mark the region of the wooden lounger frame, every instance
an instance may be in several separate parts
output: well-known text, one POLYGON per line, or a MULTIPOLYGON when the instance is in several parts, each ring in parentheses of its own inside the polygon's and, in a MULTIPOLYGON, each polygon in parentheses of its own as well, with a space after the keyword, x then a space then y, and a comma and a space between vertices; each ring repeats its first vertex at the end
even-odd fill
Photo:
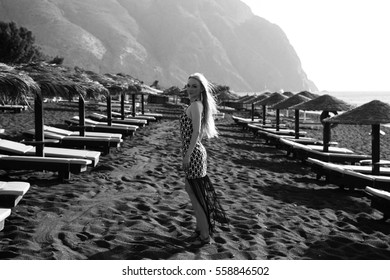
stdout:
POLYGON ((12 156, 0 155, 0 169, 5 170, 23 170, 46 171, 51 171, 58 172, 58 177, 62 180, 70 180, 70 173, 78 174, 87 170, 88 165, 92 164, 91 160, 80 159, 64 158, 56 158, 28 156, 12 156))

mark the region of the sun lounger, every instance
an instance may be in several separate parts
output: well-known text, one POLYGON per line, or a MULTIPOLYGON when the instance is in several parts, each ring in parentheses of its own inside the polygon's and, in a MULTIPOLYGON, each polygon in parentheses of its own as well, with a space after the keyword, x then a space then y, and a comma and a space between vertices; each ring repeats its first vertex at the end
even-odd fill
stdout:
POLYGON ((351 150, 344 148, 330 146, 328 152, 323 152, 321 146, 317 145, 306 145, 285 139, 280 140, 284 145, 289 147, 288 153, 292 153, 295 158, 305 162, 307 158, 312 158, 327 162, 340 163, 349 163, 354 164, 359 161, 372 158, 368 155, 356 154, 351 150))
POLYGON ((43 170, 58 172, 59 178, 62 179, 70 179, 70 173, 78 174, 87 170, 87 166, 92 164, 91 160, 83 159, 65 158, 47 157, 25 156, 18 156, 0 155, 0 169, 5 170, 26 170, 45 171, 43 170))
POLYGON ((25 105, 0 105, 0 111, 4 112, 6 111, 10 111, 15 113, 19 113, 27 109, 28 107, 25 105))
POLYGON ((307 157, 315 158, 326 162, 341 163, 345 163, 354 164, 360 161, 360 160, 369 159, 372 157, 369 155, 350 153, 338 153, 326 152, 311 150, 307 152, 307 157))
MULTIPOLYGON (((235 116, 232 116, 232 117, 236 124, 240 126, 244 129, 247 129, 250 124, 255 126, 256 130, 258 127, 265 128, 275 128, 276 126, 276 124, 272 124, 269 120, 265 124, 261 123, 264 121, 262 119, 254 118, 253 120, 250 118, 243 118, 235 116)), ((280 129, 281 128, 285 128, 287 126, 284 124, 279 124, 280 129)))
MULTIPOLYGON (((278 148, 283 148, 284 144, 280 141, 283 139, 289 140, 290 139, 294 139, 295 136, 283 135, 281 135, 264 131, 260 131, 257 135, 261 138, 266 141, 266 143, 273 145, 278 148)), ((299 139, 306 141, 314 142, 315 140, 314 138, 306 137, 302 137, 299 139)))
POLYGON ((27 182, 8 182, 0 181, 0 208, 11 208, 16 206, 30 188, 30 184, 27 182))
MULTIPOLYGON (((281 136, 280 139, 279 147, 287 151, 287 155, 288 157, 291 153, 292 154, 295 143, 305 145, 314 145, 318 146, 323 147, 323 142, 317 139, 308 137, 304 137, 296 138, 293 136, 281 136)), ((329 142, 329 146, 337 147, 338 143, 333 141, 334 142, 329 142)))
MULTIPOLYGON (((149 122, 154 122, 158 119, 162 118, 162 116, 161 114, 147 113, 142 114, 140 113, 136 113, 136 114, 134 117, 131 111, 127 110, 125 110, 125 118, 130 117, 128 118, 133 118, 147 120, 149 124, 149 122)), ((121 113, 113 111, 112 112, 112 116, 119 117, 121 116, 121 113)))
MULTIPOLYGON (((388 160, 381 160, 375 164, 379 164, 381 166, 390 166, 390 161, 388 160)), ((359 161, 359 164, 362 165, 372 165, 372 160, 370 159, 368 160, 363 160, 359 161)))
MULTIPOLYGON (((112 138, 97 137, 85 136, 68 136, 46 131, 44 131, 44 135, 45 139, 51 139, 58 140, 58 143, 48 143, 44 145, 49 146, 68 148, 80 148, 82 149, 86 148, 95 150, 96 149, 101 151, 104 153, 108 154, 111 148, 119 148, 124 139, 112 138)), ((29 138, 29 139, 34 138, 35 134, 34 130, 30 130, 23 133, 23 135, 29 138)))
MULTIPOLYGON (((268 133, 271 133, 282 136, 295 136, 295 131, 290 129, 282 129, 276 130, 276 128, 267 128, 252 124, 248 124, 247 126, 250 131, 256 136, 263 137, 268 135, 268 133)), ((307 133, 302 131, 298 133, 300 134, 298 135, 304 137, 306 134, 307 133)))
MULTIPOLYGON (((336 153, 349 154, 353 154, 353 151, 349 149, 340 147, 329 146, 328 148, 328 152, 331 153, 336 153)), ((310 145, 305 145, 309 148, 315 151, 323 151, 323 146, 318 145, 314 145, 308 144, 310 145)))
POLYGON ((11 214, 11 210, 9 209, 0 208, 0 230, 1 232, 4 228, 6 217, 7 219, 10 215, 11 214))
MULTIPOLYGON (((136 118, 131 118, 128 117, 122 120, 122 119, 115 117, 113 119, 112 117, 112 122, 115 123, 129 125, 134 125, 139 127, 143 127, 148 123, 147 120, 136 118)), ((108 119, 106 115, 101 114, 97 113, 93 113, 87 117, 95 121, 102 122, 107 122, 108 119)))
POLYGON ((368 186, 384 190, 390 190, 390 176, 382 175, 375 175, 367 174, 359 172, 357 168, 355 168, 360 166, 348 165, 336 164, 322 161, 317 159, 309 158, 306 161, 310 164, 312 171, 316 173, 317 179, 319 179, 323 176, 325 176, 327 182, 335 184, 343 188, 347 188, 352 189, 358 188, 362 189, 368 186))
MULTIPOLYGON (((44 147, 44 152, 47 157, 71 158, 75 158, 88 159, 92 161, 92 166, 96 166, 99 161, 100 155, 101 153, 97 151, 93 151, 76 149, 72 149, 52 147, 44 147)), ((4 154, 13 155, 17 155, 36 156, 36 147, 22 143, 17 142, 3 139, 0 139, 0 153, 4 154)))
POLYGON ((387 221, 390 217, 390 192, 373 188, 371 187, 366 187, 365 190, 366 192, 369 196, 371 200, 371 207, 376 209, 383 213, 383 217, 382 221, 387 221))
MULTIPOLYGON (((95 121, 94 120, 87 118, 85 118, 85 127, 86 131, 98 132, 115 133, 121 133, 124 137, 127 136, 133 136, 136 131, 138 127, 133 125, 113 124, 110 126, 106 124, 108 123, 95 121)), ((79 130, 79 118, 78 116, 74 116, 73 118, 69 120, 65 120, 71 130, 79 130)))
MULTIPOLYGON (((44 131, 50 132, 66 136, 80 136, 80 132, 68 130, 51 126, 44 125, 44 131)), ((112 138, 115 138, 122 139, 122 134, 120 133, 114 133, 94 132, 85 132, 85 136, 92 137, 112 138)))

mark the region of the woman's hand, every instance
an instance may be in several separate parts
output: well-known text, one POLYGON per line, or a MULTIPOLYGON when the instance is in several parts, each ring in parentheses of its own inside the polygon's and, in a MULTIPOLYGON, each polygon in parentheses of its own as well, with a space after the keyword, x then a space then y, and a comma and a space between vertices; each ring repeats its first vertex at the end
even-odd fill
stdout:
POLYGON ((190 166, 190 155, 186 154, 183 159, 183 161, 182 166, 184 171, 188 170, 190 166))

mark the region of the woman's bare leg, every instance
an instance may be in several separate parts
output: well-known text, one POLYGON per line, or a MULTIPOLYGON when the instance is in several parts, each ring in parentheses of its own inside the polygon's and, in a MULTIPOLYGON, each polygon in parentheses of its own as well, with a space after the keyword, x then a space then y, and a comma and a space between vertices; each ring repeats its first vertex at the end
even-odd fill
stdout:
POLYGON ((201 238, 204 239, 208 237, 209 235, 209 227, 207 217, 202 207, 196 197, 189 183, 186 178, 185 183, 185 187, 187 192, 189 196, 195 213, 196 221, 196 229, 200 231, 201 238))

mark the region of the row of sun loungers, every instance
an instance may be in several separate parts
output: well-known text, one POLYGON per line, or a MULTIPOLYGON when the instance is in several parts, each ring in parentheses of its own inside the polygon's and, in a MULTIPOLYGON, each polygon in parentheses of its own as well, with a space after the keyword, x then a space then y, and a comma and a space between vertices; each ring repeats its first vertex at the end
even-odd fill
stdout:
POLYGON ((306 161, 307 158, 313 158, 327 162, 347 163, 354 164, 362 160, 366 160, 372 157, 368 155, 355 154, 352 150, 345 148, 334 146, 334 145, 338 143, 331 143, 333 146, 329 146, 327 152, 324 152, 322 142, 319 142, 307 144, 297 143, 299 142, 292 139, 280 138, 278 144, 279 142, 279 147, 287 151, 287 156, 291 155, 295 158, 302 161, 306 161))
MULTIPOLYGON (((99 161, 100 153, 99 151, 84 150, 78 149, 72 149, 57 147, 44 147, 44 151, 45 157, 75 158, 82 159, 86 159, 91 161, 93 167, 95 167, 99 161)), ((13 155, 36 156, 36 147, 31 145, 27 145, 23 143, 2 139, 0 139, 0 153, 9 155, 13 155)))
MULTIPOLYGON (((144 118, 140 117, 138 118, 132 118, 134 124, 115 123, 111 126, 107 125, 107 122, 99 122, 92 120, 86 119, 86 123, 84 136, 80 135, 79 121, 77 117, 66 121, 73 130, 69 130, 46 125, 43 127, 44 131, 45 144, 43 148, 44 156, 37 156, 37 150, 36 146, 37 142, 31 141, 18 142, 0 138, 0 169, 5 170, 16 170, 49 171, 57 172, 60 180, 69 180, 71 175, 80 173, 97 166, 102 152, 108 153, 111 148, 119 148, 123 141, 123 137, 132 136, 138 129, 143 127, 151 121, 155 121, 156 117, 148 116, 144 118), (85 150, 87 146, 91 150, 85 150)), ((30 188, 30 184, 26 182, 0 182, 0 231, 4 228, 5 220, 11 215, 13 206, 14 208, 30 188)), ((30 130, 23 133, 26 138, 33 139, 35 135, 35 130, 30 130)), ((96 115, 103 120, 103 116, 96 115)), ((121 121, 130 121, 130 118, 121 121)), ((3 130, 2 136, 6 135, 3 130)))
MULTIPOLYGON (((109 153, 111 148, 119 148, 124 139, 121 138, 121 134, 109 134, 105 135, 98 132, 90 133, 86 134, 85 136, 75 135, 74 136, 75 132, 57 128, 45 126, 44 129, 44 135, 45 139, 57 140, 55 141, 46 141, 46 146, 57 147, 76 148, 83 149, 85 148, 93 150, 99 150, 106 154, 109 153)), ((25 137, 30 139, 35 136, 35 130, 31 129, 23 133, 25 137)), ((53 151, 53 149, 49 149, 48 152, 53 151)), ((28 141, 25 143, 29 143, 28 141)))
MULTIPOLYGON (((372 175, 371 155, 355 154, 352 150, 338 146, 337 142, 330 142, 326 152, 324 152, 323 142, 312 138, 306 137, 304 133, 297 138, 294 131, 285 129, 265 128, 247 119, 236 117, 232 117, 236 124, 253 133, 255 137, 259 137, 278 148, 285 150, 289 156, 308 164, 318 180, 324 177, 327 182, 334 184, 342 188, 355 189, 364 189, 371 199, 371 206, 384 213, 384 220, 390 219, 390 167, 381 167, 379 175, 372 175)), ((382 161, 381 165, 390 165, 390 161, 382 161)))
MULTIPOLYGON (((132 136, 133 136, 138 128, 138 126, 134 125, 127 125, 115 123, 114 122, 111 126, 106 123, 108 122, 101 122, 93 120, 89 118, 85 118, 85 125, 84 129, 89 132, 99 132, 114 133, 118 133, 122 134, 123 137, 132 136)), ((74 116, 73 118, 69 120, 65 120, 65 124, 69 125, 69 129, 74 130, 80 130, 79 123, 79 118, 78 116, 74 116)))

